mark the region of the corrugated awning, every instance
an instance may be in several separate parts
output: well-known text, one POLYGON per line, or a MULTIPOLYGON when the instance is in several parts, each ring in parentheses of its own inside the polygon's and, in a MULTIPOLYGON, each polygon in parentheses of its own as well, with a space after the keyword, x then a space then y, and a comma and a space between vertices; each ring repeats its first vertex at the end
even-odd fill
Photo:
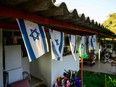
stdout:
POLYGON ((14 28, 18 27, 15 18, 17 18, 24 19, 32 21, 40 24, 52 29, 59 30, 57 31, 62 31, 68 33, 76 34, 81 35, 88 35, 97 34, 110 37, 111 35, 112 37, 114 33, 104 27, 99 23, 95 21, 90 19, 89 17, 85 17, 85 15, 83 14, 79 14, 75 8, 73 11, 69 11, 66 4, 64 2, 59 5, 60 6, 55 6, 52 2, 51 0, 0 0, 0 27, 4 27, 8 28, 9 27, 14 28))

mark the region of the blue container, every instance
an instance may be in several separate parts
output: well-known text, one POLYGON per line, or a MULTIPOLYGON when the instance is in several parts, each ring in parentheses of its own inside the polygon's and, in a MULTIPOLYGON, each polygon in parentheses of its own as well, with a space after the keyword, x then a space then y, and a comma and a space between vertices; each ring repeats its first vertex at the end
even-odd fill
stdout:
POLYGON ((81 79, 79 78, 75 78, 75 83, 76 87, 81 87, 81 79))

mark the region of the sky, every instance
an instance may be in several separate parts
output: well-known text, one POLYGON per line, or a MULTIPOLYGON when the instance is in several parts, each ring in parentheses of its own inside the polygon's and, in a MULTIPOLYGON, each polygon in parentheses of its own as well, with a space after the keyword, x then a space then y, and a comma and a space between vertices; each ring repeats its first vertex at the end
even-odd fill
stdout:
POLYGON ((103 21, 104 21, 108 18, 109 14, 114 13, 116 13, 116 0, 56 0, 56 4, 55 2, 56 5, 61 3, 64 2, 65 2, 69 10, 77 9, 77 12, 80 14, 84 13, 87 18, 89 15, 90 19, 93 19, 99 23, 103 23, 103 21))

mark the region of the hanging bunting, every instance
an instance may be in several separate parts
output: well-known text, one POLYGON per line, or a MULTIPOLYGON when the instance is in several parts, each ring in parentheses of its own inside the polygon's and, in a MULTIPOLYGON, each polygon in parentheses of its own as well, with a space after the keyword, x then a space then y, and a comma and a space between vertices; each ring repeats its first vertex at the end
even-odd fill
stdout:
POLYGON ((76 56, 77 44, 77 39, 76 35, 73 35, 69 34, 68 37, 69 35, 69 40, 71 52, 73 56, 74 60, 76 60, 76 56))
POLYGON ((63 32, 59 32, 54 30, 49 29, 49 31, 51 39, 50 38, 51 47, 52 59, 58 60, 62 61, 63 50, 64 46, 64 33, 63 32))
POLYGON ((89 52, 93 49, 92 46, 92 36, 89 36, 88 39, 88 46, 89 52))
POLYGON ((96 48, 96 35, 92 35, 94 36, 89 36, 88 40, 89 52, 92 50, 95 50, 96 48))
POLYGON ((96 49, 96 35, 94 35, 93 34, 91 42, 92 41, 91 43, 93 51, 94 50, 96 49))
POLYGON ((88 55, 86 51, 86 37, 84 36, 80 36, 80 40, 79 49, 79 56, 82 58, 88 58, 88 55))
POLYGON ((28 54, 29 60, 30 61, 34 60, 38 58, 49 51, 48 49, 48 45, 46 35, 44 29, 44 27, 32 22, 25 20, 17 19, 18 24, 20 28, 21 33, 23 38, 26 49, 28 54))

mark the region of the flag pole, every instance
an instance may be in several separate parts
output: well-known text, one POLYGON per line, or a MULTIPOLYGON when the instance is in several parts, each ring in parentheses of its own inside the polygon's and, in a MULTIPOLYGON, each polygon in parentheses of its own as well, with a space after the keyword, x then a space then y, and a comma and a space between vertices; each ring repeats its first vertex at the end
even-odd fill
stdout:
POLYGON ((81 83, 81 87, 83 87, 83 58, 80 58, 80 73, 81 83))

